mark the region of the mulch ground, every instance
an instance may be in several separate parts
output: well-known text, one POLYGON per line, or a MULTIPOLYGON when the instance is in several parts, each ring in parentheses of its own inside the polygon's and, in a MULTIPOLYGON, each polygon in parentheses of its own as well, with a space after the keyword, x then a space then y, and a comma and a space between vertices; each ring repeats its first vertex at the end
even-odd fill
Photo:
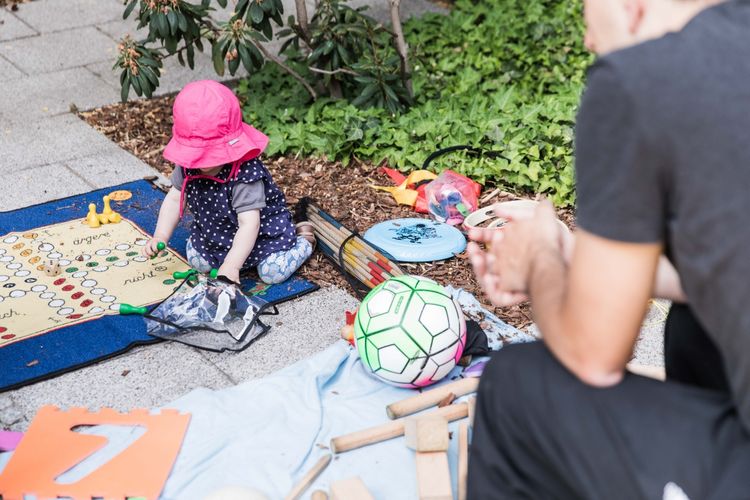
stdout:
MULTIPOLYGON (((320 206, 348 227, 362 232, 376 223, 389 219, 416 216, 408 207, 397 205, 388 194, 373 190, 370 185, 391 185, 390 181, 375 165, 356 161, 346 167, 338 163, 316 158, 278 157, 266 160, 266 164, 277 182, 285 193, 290 207, 307 195, 317 201, 320 206)), ((174 167, 162 158, 161 154, 171 135, 171 110, 174 96, 165 97, 113 105, 80 114, 83 119, 125 149, 168 176, 174 167)), ((472 293, 487 307, 508 323, 519 328, 526 328, 532 321, 528 304, 505 308, 495 308, 489 305, 474 277, 470 266, 464 255, 445 261, 421 264, 401 264, 407 272, 432 278, 441 283, 463 288, 472 293)), ((351 290, 348 284, 329 260, 317 251, 301 270, 301 275, 323 286, 334 285, 351 290)), ((519 197, 500 190, 491 201, 503 201, 519 197)), ((560 211, 560 217, 570 224, 573 216, 570 211, 560 211)), ((493 190, 487 187, 484 192, 489 195, 493 190)))
POLYGON ((26 3, 32 0, 0 0, 0 7, 5 7, 10 8, 10 10, 14 11, 18 10, 18 4, 26 3))

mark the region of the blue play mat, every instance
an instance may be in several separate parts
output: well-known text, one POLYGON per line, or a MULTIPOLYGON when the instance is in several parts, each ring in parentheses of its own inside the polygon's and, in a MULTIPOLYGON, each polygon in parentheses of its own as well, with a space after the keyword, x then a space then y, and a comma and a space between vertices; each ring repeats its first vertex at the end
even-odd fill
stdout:
POLYGON ((446 259, 464 251, 466 247, 466 240, 462 233, 453 226, 428 219, 414 218, 407 218, 387 221, 375 225, 364 233, 364 239, 392 255, 397 260, 403 262, 426 262, 446 259))
MULTIPOLYGON (((107 315, 100 318, 54 330, 0 347, 0 392, 18 387, 61 374, 124 352, 135 346, 161 341, 148 335, 143 318, 138 316, 107 315)), ((17 231, 23 231, 84 217, 89 203, 102 201, 102 196, 116 190, 126 190, 132 192, 132 198, 116 206, 118 212, 147 232, 152 232, 165 194, 144 180, 132 182, 30 207, 7 212, 0 212, 0 235, 17 231)), ((275 285, 267 285, 245 278, 241 284, 246 293, 259 296, 270 303, 276 304, 302 295, 317 289, 317 285, 295 275, 286 282, 275 285)), ((184 255, 191 219, 185 217, 170 241, 170 248, 184 255)))

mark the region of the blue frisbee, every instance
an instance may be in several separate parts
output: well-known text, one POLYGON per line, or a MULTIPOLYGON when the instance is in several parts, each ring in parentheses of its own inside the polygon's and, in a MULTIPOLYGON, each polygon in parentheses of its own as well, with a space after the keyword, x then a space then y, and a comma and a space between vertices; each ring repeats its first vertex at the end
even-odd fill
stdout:
POLYGON ((426 262, 446 259, 464 251, 466 247, 466 240, 462 233, 453 226, 428 219, 414 218, 406 218, 387 221, 375 225, 365 232, 364 239, 388 253, 397 261, 408 262, 426 262))

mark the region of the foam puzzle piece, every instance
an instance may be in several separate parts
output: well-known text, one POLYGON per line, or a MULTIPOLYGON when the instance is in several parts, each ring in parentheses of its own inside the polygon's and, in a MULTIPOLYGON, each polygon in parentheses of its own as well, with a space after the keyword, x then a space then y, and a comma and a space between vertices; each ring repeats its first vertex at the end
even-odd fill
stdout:
POLYGON ((90 412, 83 408, 73 408, 66 412, 54 406, 44 406, 39 411, 0 477, 0 489, 4 500, 22 499, 24 495, 34 495, 38 498, 70 497, 76 499, 99 497, 110 499, 124 499, 128 497, 158 498, 177 456, 191 416, 167 409, 162 410, 160 414, 150 414, 148 410, 138 409, 123 414, 111 409, 102 409, 98 412, 90 412), (127 448, 108 462, 78 481, 70 484, 56 483, 58 477, 107 444, 107 437, 75 433, 72 428, 83 425, 116 425, 139 426, 146 428, 146 432, 127 448))
POLYGON ((21 440, 23 436, 23 433, 19 432, 8 431, 0 430, 0 452, 9 451, 15 450, 18 444, 21 440))

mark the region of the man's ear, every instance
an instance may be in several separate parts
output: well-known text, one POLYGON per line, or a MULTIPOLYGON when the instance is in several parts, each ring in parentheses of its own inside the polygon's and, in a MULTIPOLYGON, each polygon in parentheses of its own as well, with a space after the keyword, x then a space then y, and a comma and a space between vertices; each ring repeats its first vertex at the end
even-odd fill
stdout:
POLYGON ((646 7, 647 0, 625 0, 625 9, 627 17, 627 26, 629 34, 633 35, 637 33, 643 20, 646 7))

